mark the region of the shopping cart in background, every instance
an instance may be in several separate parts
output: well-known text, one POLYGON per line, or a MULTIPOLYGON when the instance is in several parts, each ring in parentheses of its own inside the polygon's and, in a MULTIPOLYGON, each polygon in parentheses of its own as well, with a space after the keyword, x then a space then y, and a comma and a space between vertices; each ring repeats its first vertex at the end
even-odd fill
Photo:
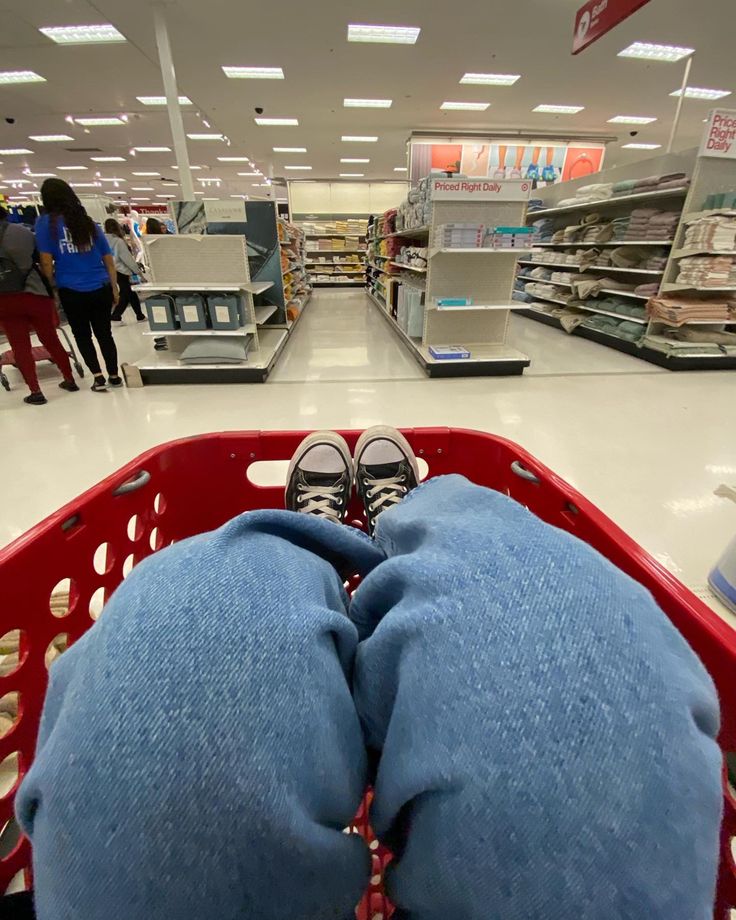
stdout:
MULTIPOLYGON (((57 308, 54 308, 54 328, 61 334, 64 348, 71 362, 79 377, 84 377, 84 369, 78 357, 73 344, 66 330, 62 324, 57 308)), ((17 367, 14 353, 12 348, 0 353, 0 383, 6 391, 10 391, 11 387, 10 380, 2 368, 7 367, 17 367)), ((31 347, 33 359, 36 364, 46 361, 54 363, 45 347, 39 345, 31 347)), ((4 334, 4 328, 0 319, 0 334, 4 334)))
MULTIPOLYGON (((20 781, 32 761, 47 679, 47 663, 91 627, 109 596, 137 563, 162 547, 195 534, 216 528, 238 513, 254 509, 283 507, 283 486, 262 484, 274 481, 264 465, 279 461, 282 471, 306 432, 236 432, 207 435, 166 443, 138 457, 0 551, 0 655, 0 714, 6 710, 0 743, 0 772, 10 779, 0 793, 0 893, 30 885, 30 843, 20 835, 13 816, 13 800, 20 781)), ((404 432, 419 458, 428 463, 428 476, 459 472, 475 482, 511 496, 546 521, 586 541, 626 573, 646 587, 700 657, 718 687, 722 711, 721 747, 726 755, 736 751, 736 635, 732 629, 587 500, 516 444, 492 435, 465 429, 409 429, 404 432)), ((736 901, 736 797, 724 767, 724 813, 715 919, 726 920, 736 901)), ((390 856, 371 835, 367 799, 351 827, 367 838, 373 861, 370 886, 357 912, 358 920, 390 917, 391 910, 383 891, 383 872, 390 856)), ((366 527, 363 513, 356 499, 347 518, 354 526, 366 527)), ((360 432, 342 432, 353 449, 360 432)))

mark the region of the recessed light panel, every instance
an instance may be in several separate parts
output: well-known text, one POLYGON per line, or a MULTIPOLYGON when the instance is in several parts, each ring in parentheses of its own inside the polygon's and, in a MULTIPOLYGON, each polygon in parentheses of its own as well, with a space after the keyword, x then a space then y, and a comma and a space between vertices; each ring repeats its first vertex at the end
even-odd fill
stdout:
POLYGON ((561 114, 577 114, 585 108, 581 106, 553 105, 542 104, 535 107, 532 111, 540 113, 561 114))
POLYGON ((299 122, 297 118, 269 117, 256 117, 254 122, 258 125, 263 126, 298 126, 299 122))
POLYGON ((134 171, 132 174, 136 176, 143 177, 158 176, 160 172, 154 171, 134 171))
POLYGON ((55 135, 41 135, 29 136, 29 139, 38 142, 60 142, 71 141, 75 140, 71 136, 63 134, 59 134, 55 135))
POLYGON ((109 117, 79 117, 73 119, 75 123, 87 127, 110 126, 123 125, 126 123, 121 117, 115 116, 109 117))
POLYGON ((39 31, 53 41, 59 44, 88 44, 118 42, 126 42, 125 38, 112 24, 99 24, 97 25, 83 25, 39 28, 39 31))
POLYGON ((484 111, 488 109, 491 103, 473 102, 458 102, 444 101, 440 107, 441 109, 446 110, 471 111, 484 111))
POLYGON ((410 27, 383 25, 349 24, 347 39, 351 42, 391 43, 404 44, 415 44, 421 31, 419 27, 410 27))
POLYGON ((132 148, 136 153, 164 153, 171 152, 171 148, 166 146, 144 146, 140 147, 136 147, 132 148))
POLYGON ((283 169, 290 170, 312 170, 312 166, 300 165, 286 165, 283 169))
POLYGON ((60 171, 76 171, 87 170, 88 166, 74 165, 72 166, 57 166, 56 169, 60 171))
POLYGON ((223 135, 218 133, 188 133, 187 137, 192 140, 215 141, 219 141, 223 140, 223 135))
POLYGON ((370 158, 341 158, 340 161, 342 163, 355 163, 366 164, 370 162, 370 158))
POLYGON ((519 80, 521 75, 511 74, 475 73, 466 73, 459 82, 462 84, 508 86, 512 85, 519 80))
POLYGON ((24 155, 31 154, 34 152, 26 148, 6 148, 4 149, 0 149, 0 155, 24 155))
POLYGON ((642 42, 636 41, 618 53, 618 57, 634 58, 648 60, 667 62, 675 62, 695 52, 693 48, 674 46, 642 42))
POLYGON ((218 156, 217 159, 221 162, 232 162, 237 163, 250 162, 249 158, 245 156, 218 156))
POLYGON ((304 147, 272 147, 273 151, 277 153, 306 153, 308 148, 304 147))
POLYGON ((390 108, 392 105, 392 100, 388 99, 371 99, 349 98, 345 98, 343 103, 344 107, 369 108, 390 108))
POLYGON ((623 148, 628 149, 653 150, 659 148, 663 145, 660 144, 648 143, 629 143, 622 145, 623 148))
POLYGON ((405 167, 394 167, 393 171, 396 172, 407 172, 409 168, 405 167))
POLYGON ((608 119, 608 123, 612 123, 632 125, 644 125, 652 123, 657 120, 656 117, 640 116, 618 115, 608 119))
POLYGON ((379 141, 377 136, 363 136, 343 135, 340 139, 344 142, 372 143, 379 141))
POLYGON ((152 187, 131 187, 131 190, 138 191, 152 191, 155 189, 152 187))
MULTIPOLYGON (((164 106, 167 104, 167 100, 165 96, 136 96, 138 101, 147 106, 164 106)), ((179 96, 178 99, 179 105, 185 106, 193 104, 187 96, 179 96)))
POLYGON ((285 79, 282 67, 253 67, 223 66, 222 69, 227 77, 235 79, 260 79, 281 80, 285 79))
POLYGON ((7 84, 15 84, 39 82, 46 82, 45 78, 32 71, 26 70, 22 71, 8 71, 0 72, 0 85, 7 84))
POLYGON ((98 157, 91 157, 90 159, 95 162, 124 162, 127 160, 123 157, 117 156, 102 156, 98 157))
POLYGON ((357 178, 360 177, 364 177, 365 174, 361 173, 341 173, 340 172, 339 177, 353 177, 357 178))
MULTIPOLYGON (((685 90, 685 98, 689 98, 701 100, 716 100, 722 98, 731 94, 731 91, 716 89, 693 87, 688 86, 685 90)), ((670 96, 677 97, 681 96, 681 88, 669 94, 670 96)))

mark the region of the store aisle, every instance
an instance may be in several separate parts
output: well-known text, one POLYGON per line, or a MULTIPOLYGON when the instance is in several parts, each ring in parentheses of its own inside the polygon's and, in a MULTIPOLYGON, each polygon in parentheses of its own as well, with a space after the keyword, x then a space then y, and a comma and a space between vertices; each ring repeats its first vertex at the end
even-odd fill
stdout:
POLYGON ((316 289, 306 310, 269 380, 273 383, 302 381, 375 380, 395 380, 422 379, 425 375, 375 309, 365 293, 344 288, 333 290, 316 289))
MULTIPOLYGON (((266 385, 156 386, 98 394, 90 393, 88 376, 79 394, 63 394, 50 367, 40 366, 39 374, 50 403, 41 407, 25 406, 16 373, 11 394, 0 391, 0 474, 5 485, 0 530, 1 546, 148 448, 174 438, 219 430, 264 429, 364 428, 379 422, 399 426, 458 426, 493 432, 518 442, 577 488, 694 590, 704 591, 707 572, 736 529, 735 506, 713 494, 720 482, 736 484, 736 439, 725 437, 723 425, 733 412, 729 372, 672 374, 582 340, 571 341, 556 331, 520 318, 512 319, 512 335, 546 371, 517 377, 426 380, 364 294, 320 290, 308 306, 278 367, 266 385), (587 374, 570 369, 569 345, 586 351, 587 374)), ((138 360, 151 345, 132 321, 114 330, 123 360, 138 360)))

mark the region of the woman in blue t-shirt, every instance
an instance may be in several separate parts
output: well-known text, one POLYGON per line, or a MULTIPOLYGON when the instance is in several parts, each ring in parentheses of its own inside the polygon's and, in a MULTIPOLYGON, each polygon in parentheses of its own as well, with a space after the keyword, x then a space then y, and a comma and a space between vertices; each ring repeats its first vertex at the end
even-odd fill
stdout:
POLYGON ((82 356, 94 379, 92 387, 94 391, 106 391, 106 383, 93 340, 93 333, 104 359, 110 386, 122 386, 122 380, 119 375, 117 351, 111 329, 111 315, 119 297, 114 259, 103 231, 88 215, 74 191, 65 181, 55 178, 45 179, 41 189, 41 197, 46 213, 40 216, 35 225, 36 241, 42 269, 58 296, 82 356))

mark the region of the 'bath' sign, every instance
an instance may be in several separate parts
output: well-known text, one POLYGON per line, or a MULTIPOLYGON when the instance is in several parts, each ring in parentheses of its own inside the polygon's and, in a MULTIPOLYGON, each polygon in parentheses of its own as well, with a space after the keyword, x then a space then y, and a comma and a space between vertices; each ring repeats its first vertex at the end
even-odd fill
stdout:
POLYGON ((501 180, 466 178, 432 178, 430 190, 432 199, 436 200, 521 201, 528 199, 531 188, 531 180, 501 180))
POLYGON ((711 111, 708 120, 699 152, 701 156, 710 157, 729 158, 736 159, 736 110, 716 109, 711 111))
POLYGON ((578 9, 575 17, 572 54, 577 54, 604 35, 647 3, 650 0, 589 0, 578 9))

